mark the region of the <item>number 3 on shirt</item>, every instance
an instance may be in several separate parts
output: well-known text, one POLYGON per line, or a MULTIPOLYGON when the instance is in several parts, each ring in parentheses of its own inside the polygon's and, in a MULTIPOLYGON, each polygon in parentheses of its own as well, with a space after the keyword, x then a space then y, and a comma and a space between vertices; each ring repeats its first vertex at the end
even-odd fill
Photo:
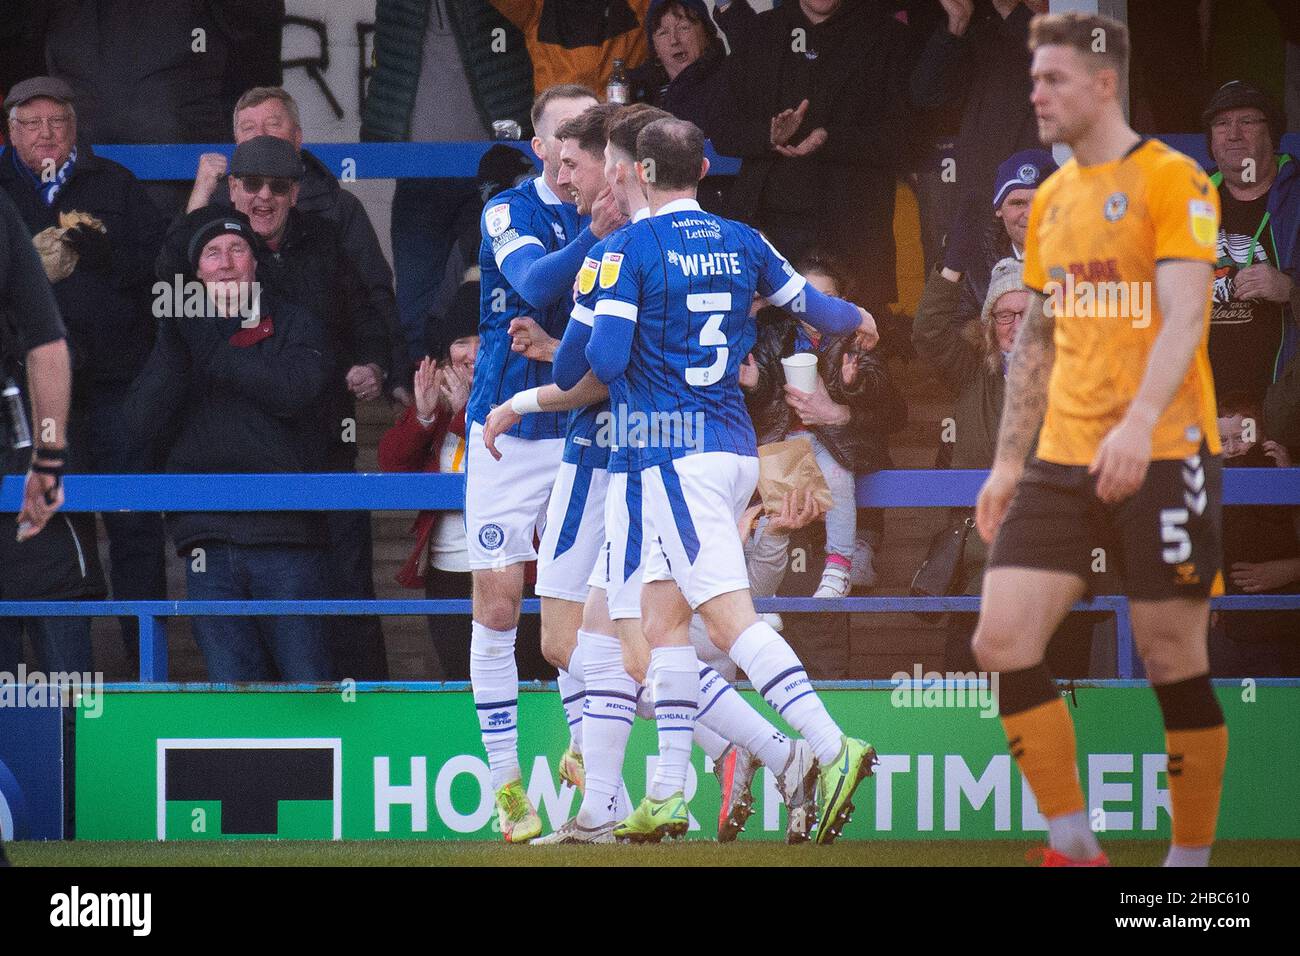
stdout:
POLYGON ((727 369, 729 354, 726 335, 721 328, 725 315, 731 311, 731 292, 687 294, 687 310, 693 314, 710 313, 699 333, 699 344, 706 348, 718 346, 713 363, 706 367, 689 367, 685 369, 685 379, 688 385, 695 387, 709 386, 721 380, 727 369))

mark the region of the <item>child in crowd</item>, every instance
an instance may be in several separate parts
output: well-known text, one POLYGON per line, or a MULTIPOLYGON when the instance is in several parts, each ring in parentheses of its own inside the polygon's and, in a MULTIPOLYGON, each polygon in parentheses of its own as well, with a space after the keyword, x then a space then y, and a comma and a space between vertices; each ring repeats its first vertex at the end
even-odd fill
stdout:
MULTIPOLYGON (((889 467, 887 436, 906 422, 906 406, 881 363, 873 354, 854 351, 852 339, 822 337, 815 329, 781 310, 766 308, 759 310, 757 339, 739 374, 760 445, 800 436, 807 437, 832 494, 832 504, 826 513, 826 563, 816 597, 840 597, 848 594, 858 534, 855 475, 889 467), (803 351, 817 355, 816 391, 807 394, 786 382, 781 359, 803 351)), ((831 296, 846 296, 846 283, 833 261, 815 252, 795 261, 794 266, 818 290, 831 296)), ((862 560, 871 563, 871 552, 867 549, 862 560)))
MULTIPOLYGON (((1223 508, 1223 564, 1226 594, 1293 594, 1300 579, 1300 509, 1286 506, 1249 505, 1223 508)), ((1300 612, 1284 610, 1220 612, 1214 615, 1210 647, 1211 668, 1215 676, 1232 677, 1263 676, 1290 676, 1300 674, 1300 612)), ((1248 396, 1230 393, 1220 398, 1218 423, 1225 467, 1292 467, 1286 447, 1262 437, 1260 403, 1248 396)))

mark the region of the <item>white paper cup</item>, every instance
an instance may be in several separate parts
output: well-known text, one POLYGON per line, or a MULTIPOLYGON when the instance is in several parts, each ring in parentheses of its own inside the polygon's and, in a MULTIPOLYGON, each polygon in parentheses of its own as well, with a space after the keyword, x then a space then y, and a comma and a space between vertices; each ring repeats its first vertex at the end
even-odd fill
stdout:
POLYGON ((787 383, 804 392, 810 394, 816 392, 817 370, 817 357, 815 353, 802 352, 781 359, 787 383))

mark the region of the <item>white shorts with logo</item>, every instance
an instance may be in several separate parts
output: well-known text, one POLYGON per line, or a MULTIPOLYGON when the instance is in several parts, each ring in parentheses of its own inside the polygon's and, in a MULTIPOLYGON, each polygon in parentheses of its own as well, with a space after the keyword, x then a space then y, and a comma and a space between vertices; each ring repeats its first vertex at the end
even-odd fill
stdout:
POLYGON ((586 600, 590 577, 605 539, 604 514, 609 475, 604 468, 561 462, 550 496, 545 527, 539 550, 536 589, 538 595, 582 603, 586 600))
POLYGON ((470 570, 501 568, 537 559, 533 538, 544 531, 548 501, 563 454, 564 440, 560 438, 531 440, 501 434, 495 441, 502 458, 495 460, 483 443, 481 423, 471 423, 467 440, 465 518, 470 570))
POLYGON ((605 590, 610 620, 639 619, 641 615, 640 600, 642 572, 645 555, 645 544, 641 524, 641 473, 610 472, 605 509, 605 539, 589 581, 590 585, 605 590))
POLYGON ((738 522, 754 494, 759 472, 758 458, 726 452, 705 452, 680 458, 642 471, 643 522, 646 550, 643 581, 674 580, 693 610, 717 595, 750 587, 738 522))

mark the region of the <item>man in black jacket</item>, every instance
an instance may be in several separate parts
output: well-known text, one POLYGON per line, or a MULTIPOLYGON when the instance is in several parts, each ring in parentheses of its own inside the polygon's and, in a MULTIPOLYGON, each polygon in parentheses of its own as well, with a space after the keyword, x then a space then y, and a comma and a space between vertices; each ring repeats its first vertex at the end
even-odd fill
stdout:
MULTIPOLYGON (((325 453, 321 468, 328 471, 354 471, 357 452, 356 399, 378 399, 388 370, 391 345, 384 316, 376 310, 353 260, 344 248, 334 223, 294 206, 301 194, 303 169, 298 152, 283 138, 266 135, 244 140, 231 159, 227 188, 235 208, 246 215, 266 250, 257 269, 260 282, 281 297, 305 308, 323 327, 335 363, 317 411, 325 453)), ((330 596, 339 599, 374 599, 372 543, 369 512, 328 512, 330 596)), ((329 617, 326 627, 342 677, 375 680, 388 677, 380 618, 368 616, 353 618, 329 617)), ((178 248, 184 229, 173 229, 163 257, 174 273, 176 260, 185 261, 178 248)))
MULTIPOLYGON (((71 374, 64 328, 48 282, 19 214, 7 197, 0 192, 0 384, 17 386, 22 396, 7 395, 0 416, 0 474, 15 476, 26 472, 22 510, 0 521, 0 600, 57 600, 101 596, 104 586, 96 554, 86 548, 76 528, 85 533, 85 522, 72 523, 67 513, 56 514, 63 501, 61 477, 67 453, 66 436, 71 374)), ((45 672, 89 672, 92 668, 89 618, 74 617, 0 618, 0 671, 14 673, 24 658, 23 631, 30 637, 39 669, 45 672)))
MULTIPOLYGON (((18 413, 7 400, 0 419, 6 427, 0 433, 0 457, 8 458, 13 450, 30 459, 23 485, 23 503, 14 526, 0 523, 0 599, 22 596, 10 593, 10 576, 6 572, 31 554, 13 555, 20 547, 39 547, 53 539, 41 533, 63 503, 61 472, 66 453, 65 437, 71 377, 64 329, 41 264, 17 212, 8 198, 0 194, 0 366, 7 375, 9 363, 25 364, 34 421, 51 423, 51 431, 33 445, 19 422, 5 420, 18 413), (25 443, 31 452, 15 447, 25 443)), ((0 620, 9 633, 0 638, 0 668, 13 674, 22 658, 22 620, 0 620)), ((74 643, 46 631, 45 638, 55 650, 74 643)), ((60 659, 53 669, 43 662, 45 672, 74 670, 60 659)), ((86 627, 81 645, 89 665, 89 633, 86 627)), ((0 866, 10 866, 0 838, 0 866)), ((76 622, 78 618, 55 618, 53 623, 76 622)), ((35 620, 38 629, 47 621, 35 620)), ((5 473, 13 462, 5 461, 5 473)))
MULTIPOLYGON (((121 439, 121 408, 131 382, 144 363, 152 343, 154 319, 151 313, 153 266, 166 222, 132 173, 116 163, 96 156, 88 145, 77 142, 77 119, 69 87, 61 79, 38 77, 16 84, 4 101, 11 143, 0 155, 0 185, 13 200, 42 254, 67 331, 73 371, 68 470, 95 473, 136 473, 153 468, 152 449, 128 447, 121 439), (83 213, 102 223, 102 230, 86 223, 67 229, 60 224, 61 215, 83 213)), ((110 574, 114 598, 122 600, 160 600, 166 597, 163 525, 157 514, 103 514, 109 538, 110 574)), ((69 522, 83 552, 96 552, 93 515, 69 515, 69 522)), ((137 645, 137 619, 122 618, 120 627, 128 655, 134 656, 137 645)))
MULTIPOLYGON (((958 206, 951 213, 943 266, 954 273, 966 273, 984 266, 983 233, 988 197, 994 193, 998 165, 1019 150, 1041 149, 1037 124, 1029 99, 1031 89, 1028 39, 1030 22, 1035 14, 1047 12, 1047 0, 993 0, 987 7, 981 6, 968 33, 970 55, 962 84, 967 93, 955 156, 957 181, 962 189, 958 206)), ((983 299, 977 288, 973 304, 981 306, 983 299)))
POLYGON ((735 120, 714 132, 714 146, 723 154, 743 157, 743 167, 730 191, 730 216, 760 227, 787 257, 797 257, 815 245, 836 252, 860 278, 857 299, 875 314, 896 298, 893 216, 896 172, 905 164, 909 113, 937 105, 953 91, 948 77, 960 60, 973 0, 943 0, 949 19, 934 32, 918 57, 908 29, 870 0, 789 0, 780 7, 753 17, 728 62, 735 120))
MULTIPOLYGON (((299 152, 303 168, 295 205, 300 211, 315 213, 337 226, 343 246, 363 280, 372 311, 383 317, 390 336, 392 360, 384 366, 392 373, 385 383, 385 389, 405 405, 410 403, 407 389, 410 358, 400 329, 393 286, 393 276, 368 215, 359 198, 340 186, 336 177, 342 170, 332 172, 302 145, 303 137, 297 104, 286 91, 278 87, 257 87, 247 90, 235 105, 233 127, 234 141, 238 146, 257 136, 274 136, 291 144, 299 152)), ((189 212, 211 202, 228 205, 231 201, 228 185, 226 157, 218 152, 201 155, 195 182, 186 208, 189 212)))
MULTIPOLYGON (((155 347, 125 406, 128 428, 142 439, 162 439, 167 445, 165 470, 178 473, 263 473, 319 471, 323 464, 324 447, 318 410, 332 367, 325 329, 312 315, 255 284, 259 240, 243 213, 211 205, 191 213, 185 220, 186 280, 195 277, 204 285, 204 315, 161 316, 155 347)), ((166 518, 177 552, 186 559, 189 600, 318 599, 327 597, 326 524, 320 513, 294 512, 173 513, 166 518)), ((195 617, 192 628, 212 681, 329 680, 334 674, 320 617, 195 617)))

